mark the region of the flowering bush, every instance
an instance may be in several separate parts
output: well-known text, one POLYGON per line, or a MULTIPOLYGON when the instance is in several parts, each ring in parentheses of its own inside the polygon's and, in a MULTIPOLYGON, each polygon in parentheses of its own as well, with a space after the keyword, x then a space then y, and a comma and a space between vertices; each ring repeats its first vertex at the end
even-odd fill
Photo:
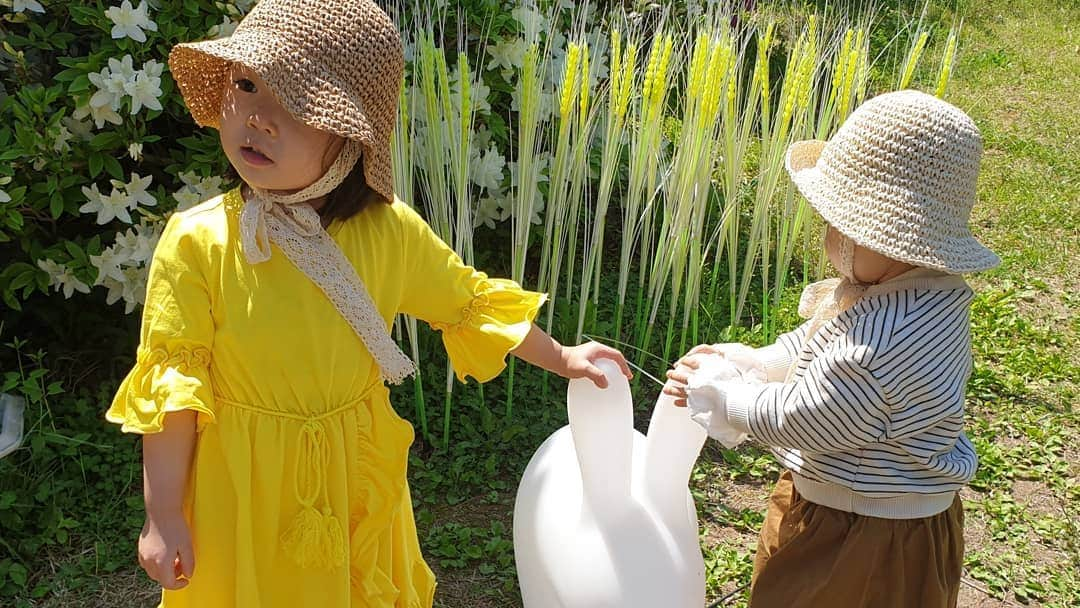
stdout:
POLYGON ((222 191, 225 163, 213 133, 194 129, 164 63, 168 50, 175 43, 229 31, 251 2, 194 2, 174 1, 104 4, 13 0, 2 16, 3 50, 0 54, 3 88, 0 101, 0 250, 4 264, 0 271, 0 293, 7 308, 18 310, 34 294, 52 289, 66 297, 93 292, 133 313, 144 296, 146 268, 166 215, 178 206, 186 207, 222 191))

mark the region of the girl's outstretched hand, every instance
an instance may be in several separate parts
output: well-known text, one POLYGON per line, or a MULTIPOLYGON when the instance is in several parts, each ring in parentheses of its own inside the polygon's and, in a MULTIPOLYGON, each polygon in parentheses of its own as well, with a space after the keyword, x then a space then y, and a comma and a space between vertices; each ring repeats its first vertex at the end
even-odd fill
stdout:
POLYGON ((589 378, 599 388, 607 388, 608 383, 604 373, 594 364, 599 358, 609 359, 615 362, 627 379, 632 379, 632 374, 625 358, 620 351, 596 342, 589 342, 576 346, 564 346, 562 352, 564 373, 560 374, 569 379, 580 378, 589 378))
POLYGON ((180 511, 172 515, 148 516, 138 542, 138 555, 140 564, 150 578, 157 582, 165 589, 173 590, 185 588, 194 571, 194 554, 190 531, 187 521, 180 511))

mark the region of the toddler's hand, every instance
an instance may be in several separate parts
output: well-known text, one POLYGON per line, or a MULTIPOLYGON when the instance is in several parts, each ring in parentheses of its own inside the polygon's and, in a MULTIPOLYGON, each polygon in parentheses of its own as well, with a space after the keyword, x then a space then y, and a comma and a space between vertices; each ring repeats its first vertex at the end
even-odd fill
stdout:
POLYGON ((185 588, 193 574, 195 565, 193 548, 189 526, 183 514, 178 512, 174 514, 153 516, 148 515, 139 539, 138 547, 139 563, 149 577, 157 582, 165 589, 173 590, 185 588))
POLYGON ((765 370, 753 355, 753 349, 740 343, 723 343, 721 344, 703 344, 696 346, 680 359, 667 374, 668 381, 662 392, 675 398, 674 404, 684 408, 687 404, 687 395, 686 390, 690 376, 700 368, 702 362, 709 357, 718 355, 732 362, 740 372, 744 372, 760 368, 763 375, 765 370))
POLYGON ((593 381, 598 388, 607 388, 607 380, 603 372, 594 364, 596 360, 603 358, 613 360, 628 379, 632 379, 632 374, 626 361, 621 352, 613 348, 594 342, 588 342, 582 345, 571 347, 563 347, 563 358, 564 372, 563 376, 570 379, 586 377, 593 381))

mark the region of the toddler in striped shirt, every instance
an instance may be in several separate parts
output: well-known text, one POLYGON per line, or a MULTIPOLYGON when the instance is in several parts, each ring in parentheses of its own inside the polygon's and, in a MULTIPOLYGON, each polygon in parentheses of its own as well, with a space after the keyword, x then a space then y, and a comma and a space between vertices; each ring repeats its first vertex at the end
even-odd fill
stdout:
POLYGON ((798 308, 806 323, 758 350, 736 344, 702 345, 689 352, 670 373, 665 391, 690 408, 692 418, 729 447, 749 436, 769 446, 785 469, 772 495, 755 557, 750 608, 955 607, 963 559, 963 510, 957 491, 973 478, 978 458, 963 429, 965 387, 972 365, 968 311, 974 294, 961 275, 995 267, 1001 260, 972 237, 968 227, 982 150, 978 128, 963 111, 930 95, 912 90, 876 96, 854 112, 830 141, 797 141, 788 151, 787 168, 796 186, 827 223, 825 253, 842 277, 808 285, 798 308), (754 384, 711 377, 707 361, 721 355, 768 380, 754 384))

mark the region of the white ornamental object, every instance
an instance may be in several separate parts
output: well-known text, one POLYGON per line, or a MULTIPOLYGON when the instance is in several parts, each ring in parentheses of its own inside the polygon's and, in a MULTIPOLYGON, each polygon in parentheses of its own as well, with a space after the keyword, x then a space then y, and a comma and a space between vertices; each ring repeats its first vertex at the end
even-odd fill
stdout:
POLYGON ((610 387, 600 390, 588 379, 571 380, 567 396, 569 425, 552 434, 537 450, 524 473, 518 489, 514 515, 515 560, 525 608, 701 608, 705 601, 705 574, 695 506, 688 489, 689 475, 707 436, 704 429, 690 419, 687 408, 674 406, 671 398, 662 394, 654 409, 647 437, 634 430, 630 385, 614 363, 602 359, 597 364, 605 373, 610 387))
POLYGON ((24 400, 20 398, 3 392, 0 396, 0 458, 4 457, 18 448, 22 440, 24 423, 23 418, 24 400))

